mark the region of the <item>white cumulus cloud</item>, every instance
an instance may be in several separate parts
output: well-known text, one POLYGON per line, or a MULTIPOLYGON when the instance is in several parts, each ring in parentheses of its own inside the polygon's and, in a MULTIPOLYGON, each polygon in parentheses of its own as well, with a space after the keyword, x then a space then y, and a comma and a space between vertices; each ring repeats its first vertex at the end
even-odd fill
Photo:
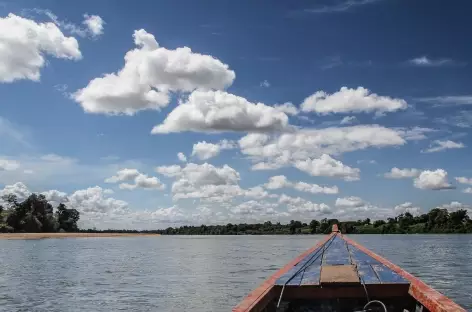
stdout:
POLYGON ((152 134, 157 134, 188 131, 199 132, 223 132, 234 131, 249 132, 253 131, 257 132, 286 130, 288 127, 288 118, 286 114, 262 103, 252 103, 242 97, 238 96, 222 91, 210 91, 196 90, 190 94, 187 101, 179 104, 166 118, 162 124, 155 126, 152 130, 152 134))
POLYGON ((470 213, 472 212, 472 206, 467 204, 464 204, 460 202, 456 201, 449 202, 451 203, 441 205, 439 208, 444 208, 451 212, 458 211, 456 210, 462 209, 467 210, 469 214, 470 213))
POLYGON ((103 34, 104 25, 105 23, 103 19, 100 16, 96 15, 92 15, 84 14, 84 19, 83 23, 87 28, 93 37, 95 37, 103 34))
POLYGON ((177 155, 177 156, 179 160, 179 161, 184 162, 188 161, 187 160, 187 157, 181 152, 180 151, 177 155))
POLYGON ((139 111, 148 109, 159 110, 169 104, 170 98, 170 92, 189 92, 197 88, 212 89, 222 89, 232 84, 236 74, 228 66, 212 56, 195 53, 188 47, 184 47, 170 50, 160 46, 153 35, 143 29, 135 31, 133 37, 137 48, 130 51, 125 55, 125 66, 116 73, 106 74, 102 77, 92 79, 86 87, 75 92, 72 96, 83 108, 87 113, 99 113, 111 115, 123 114, 132 115, 139 111))
POLYGON ((360 169, 356 168, 353 168, 343 164, 341 161, 333 159, 332 157, 326 154, 322 154, 319 158, 302 160, 295 163, 295 167, 313 176, 321 176, 341 178, 347 181, 354 181, 359 180, 360 169))
POLYGON ((446 171, 442 169, 438 169, 433 171, 429 170, 422 171, 418 177, 414 179, 414 187, 421 189, 439 190, 446 189, 450 189, 454 187, 448 182, 448 175, 446 171))
POLYGON ((338 91, 332 94, 329 94, 323 91, 318 91, 304 100, 301 106, 302 111, 307 112, 315 112, 319 114, 361 112, 373 112, 380 113, 393 112, 399 110, 406 109, 407 105, 406 101, 385 96, 380 96, 374 93, 371 93, 368 89, 361 87, 354 89, 343 87, 338 91))
POLYGON ((408 212, 414 216, 420 215, 421 211, 421 208, 413 205, 411 202, 405 202, 405 203, 398 205, 394 207, 394 210, 396 214, 403 214, 407 212, 408 212))
POLYGON ((327 187, 329 186, 321 186, 317 184, 311 184, 304 182, 292 182, 288 180, 285 176, 281 175, 271 177, 265 185, 266 188, 271 190, 275 189, 288 188, 293 188, 297 190, 302 192, 306 192, 314 194, 336 194, 340 191, 337 186, 327 187))
POLYGON ((293 165, 298 161, 303 161, 323 154, 334 155, 338 155, 348 152, 375 147, 379 148, 384 147, 405 145, 406 141, 398 131, 376 125, 358 125, 360 126, 340 127, 336 127, 321 129, 307 129, 300 130, 290 133, 285 133, 275 136, 271 136, 267 134, 251 133, 245 136, 239 140, 239 145, 242 153, 252 160, 255 164, 252 170, 270 170, 280 168, 286 166, 293 165))
POLYGON ((392 179, 396 179, 409 178, 417 177, 420 173, 420 170, 413 168, 406 168, 402 169, 395 167, 393 168, 392 168, 390 172, 384 174, 384 177, 392 179))
POLYGON ((223 150, 233 149, 237 147, 236 143, 226 140, 222 140, 216 144, 210 143, 205 142, 207 141, 199 142, 193 145, 192 156, 197 156, 201 160, 207 160, 216 156, 223 150))
POLYGON ((105 182, 107 183, 111 183, 126 182, 118 185, 122 189, 132 190, 137 188, 150 189, 165 190, 165 185, 156 177, 149 177, 148 175, 140 173, 137 169, 132 169, 124 168, 126 169, 119 170, 116 175, 106 179, 105 182), (125 181, 130 181, 134 181, 133 185, 125 181))
POLYGON ((0 205, 1 203, 1 197, 5 195, 9 195, 11 194, 17 196, 18 200, 21 201, 27 198, 31 193, 28 188, 25 184, 21 182, 18 182, 11 185, 7 185, 2 189, 0 191, 0 205))
POLYGON ((281 112, 284 112, 285 114, 294 116, 298 114, 299 112, 298 108, 292 103, 290 102, 286 102, 286 103, 274 105, 274 109, 281 112))
POLYGON ((462 177, 457 177, 455 178, 459 183, 472 185, 472 178, 462 177))
POLYGON ((38 23, 11 13, 6 17, 0 17, 0 82, 4 82, 9 83, 17 80, 26 79, 35 81, 39 81, 41 76, 40 71, 46 64, 45 54, 58 58, 72 60, 80 60, 82 57, 77 40, 73 37, 66 37, 54 23, 38 23))
POLYGON ((367 204, 365 201, 358 197, 352 196, 348 197, 342 198, 337 198, 335 204, 338 207, 348 207, 353 208, 365 206, 367 204))
POLYGON ((20 166, 19 162, 15 161, 16 160, 2 159, 0 157, 0 172, 3 171, 13 171, 19 168, 20 166))
POLYGON ((331 214, 332 210, 330 206, 326 204, 322 203, 321 204, 317 203, 298 197, 293 197, 282 194, 279 200, 279 204, 283 204, 287 205, 287 209, 289 213, 294 214, 305 214, 309 213, 312 215, 320 215, 331 214))

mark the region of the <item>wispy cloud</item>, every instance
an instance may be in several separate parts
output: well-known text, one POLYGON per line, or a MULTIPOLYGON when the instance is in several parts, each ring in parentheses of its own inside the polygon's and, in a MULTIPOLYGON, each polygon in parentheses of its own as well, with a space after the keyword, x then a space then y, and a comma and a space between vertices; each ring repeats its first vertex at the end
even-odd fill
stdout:
POLYGON ((467 147, 462 143, 460 142, 456 142, 449 140, 444 141, 440 140, 435 140, 430 146, 428 149, 421 151, 424 153, 430 153, 439 152, 448 149, 459 149, 467 147))
POLYGON ((334 56, 327 57, 323 59, 319 62, 318 63, 319 68, 323 70, 327 70, 343 66, 348 67, 369 67, 373 66, 373 61, 369 60, 360 61, 344 60, 338 55, 334 55, 334 56))
POLYGON ((349 1, 340 2, 332 4, 319 6, 303 10, 304 12, 317 14, 330 13, 340 13, 348 11, 364 5, 372 4, 376 2, 383 1, 381 0, 347 0, 349 1))
POLYGON ((268 62, 277 62, 283 60, 279 57, 266 56, 264 57, 258 57, 257 59, 261 61, 268 62))
POLYGON ((29 12, 33 12, 37 14, 43 14, 49 18, 52 22, 61 27, 72 34, 77 35, 81 37, 91 37, 95 38, 103 34, 103 29, 105 23, 101 17, 97 15, 93 15, 83 14, 84 21, 82 22, 83 26, 72 23, 64 20, 60 20, 52 11, 44 9, 35 8, 33 9, 29 9, 23 10, 23 14, 29 14, 29 12))
POLYGON ((461 111, 456 114, 451 116, 448 116, 437 118, 434 121, 441 124, 450 125, 455 126, 461 128, 471 128, 472 126, 472 112, 470 111, 461 111))
POLYGON ((5 140, 10 140, 16 142, 25 147, 31 147, 31 145, 27 139, 27 134, 24 130, 19 128, 19 127, 8 120, 0 116, 0 145, 6 144, 5 140))
POLYGON ((472 105, 472 95, 460 95, 458 96, 446 96, 430 97, 416 98, 415 100, 420 102, 429 103, 430 103, 436 106, 442 106, 463 105, 472 105))
POLYGON ((260 83, 260 87, 264 87, 267 88, 271 86, 271 85, 268 80, 265 80, 260 83))
POLYGON ((343 65, 343 62, 340 56, 333 56, 327 58, 320 67, 321 69, 325 70, 337 67, 343 65))
POLYGON ((425 67, 432 67, 453 66, 457 66, 464 65, 466 64, 462 62, 458 62, 448 58, 431 59, 426 56, 421 56, 412 59, 408 61, 408 63, 414 66, 425 67))

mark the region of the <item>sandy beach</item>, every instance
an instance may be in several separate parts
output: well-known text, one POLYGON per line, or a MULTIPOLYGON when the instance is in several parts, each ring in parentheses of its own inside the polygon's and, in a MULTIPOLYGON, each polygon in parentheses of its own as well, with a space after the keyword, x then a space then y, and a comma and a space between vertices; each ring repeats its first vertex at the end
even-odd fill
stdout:
POLYGON ((157 237, 161 234, 144 234, 122 233, 2 233, 0 235, 0 239, 37 239, 60 238, 81 238, 104 237, 125 237, 146 236, 155 236, 157 237))

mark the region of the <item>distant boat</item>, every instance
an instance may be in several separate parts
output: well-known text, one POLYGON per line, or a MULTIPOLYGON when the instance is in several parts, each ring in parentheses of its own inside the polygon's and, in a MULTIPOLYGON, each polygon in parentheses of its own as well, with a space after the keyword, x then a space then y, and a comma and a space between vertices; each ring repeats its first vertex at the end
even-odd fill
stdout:
POLYGON ((340 233, 337 225, 333 225, 331 234, 315 246, 302 254, 270 277, 261 285, 250 293, 240 304, 233 308, 233 312, 271 312, 352 311, 447 312, 466 311, 466 310, 409 273, 340 233))

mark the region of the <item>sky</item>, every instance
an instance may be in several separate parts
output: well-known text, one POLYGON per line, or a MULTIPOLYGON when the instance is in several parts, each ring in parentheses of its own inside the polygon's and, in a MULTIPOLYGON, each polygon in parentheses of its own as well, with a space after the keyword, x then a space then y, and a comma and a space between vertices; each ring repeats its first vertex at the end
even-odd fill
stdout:
POLYGON ((153 229, 185 224, 218 224, 267 221, 278 222, 331 218, 346 220, 389 218, 405 212, 420 214, 439 206, 450 210, 472 209, 471 129, 472 125, 472 21, 469 17, 472 2, 455 0, 454 5, 437 0, 237 1, 81 1, 71 5, 62 1, 0 1, 0 195, 14 193, 21 199, 32 193, 43 193, 54 206, 62 202, 81 211, 81 227, 153 229))

